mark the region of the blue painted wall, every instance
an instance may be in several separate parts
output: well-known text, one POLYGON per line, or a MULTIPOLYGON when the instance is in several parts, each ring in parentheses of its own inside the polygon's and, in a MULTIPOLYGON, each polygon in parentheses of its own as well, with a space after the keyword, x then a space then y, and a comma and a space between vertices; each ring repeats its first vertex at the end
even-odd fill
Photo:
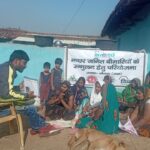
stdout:
POLYGON ((135 26, 131 27, 131 29, 125 32, 119 36, 117 37, 118 41, 118 49, 121 50, 129 50, 133 51, 134 50, 138 50, 145 49, 148 55, 147 71, 150 71, 150 14, 146 19, 140 22, 138 22, 135 26))
MULTIPOLYGON (((55 67, 54 66, 54 62, 57 57, 59 57, 63 59, 64 61, 65 53, 65 48, 51 47, 39 47, 35 45, 26 45, 22 44, 6 43, 0 43, 0 64, 9 60, 10 55, 14 50, 21 49, 25 51, 26 51, 30 58, 30 60, 27 65, 27 68, 22 72, 24 73, 17 73, 18 75, 16 79, 14 84, 16 85, 20 83, 23 79, 24 76, 30 77, 35 79, 39 79, 40 72, 43 70, 43 63, 47 61, 51 63, 51 68, 55 67)), ((90 96, 91 94, 92 87, 87 87, 88 93, 90 96)), ((62 66, 63 69, 65 64, 65 62, 64 62, 62 66)))
MULTIPOLYGON (((30 58, 30 60, 27 65, 27 67, 22 74, 18 73, 18 76, 15 81, 15 84, 17 84, 21 82, 24 76, 27 76, 35 79, 39 79, 40 72, 43 70, 43 63, 47 61, 51 63, 51 68, 55 67, 54 66, 54 63, 56 58, 59 57, 63 59, 64 59, 64 54, 65 50, 64 48, 50 47, 39 47, 35 45, 26 45, 22 44, 6 43, 0 43, 0 64, 4 62, 9 60, 9 57, 10 55, 14 50, 21 49, 25 51, 26 51, 30 58)), ((64 67, 64 63, 63 62, 62 68, 64 67)))

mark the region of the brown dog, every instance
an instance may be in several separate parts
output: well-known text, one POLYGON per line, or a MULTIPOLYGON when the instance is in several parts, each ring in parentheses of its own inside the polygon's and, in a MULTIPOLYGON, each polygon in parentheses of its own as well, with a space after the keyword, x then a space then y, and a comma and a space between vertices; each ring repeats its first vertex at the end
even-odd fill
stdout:
POLYGON ((86 128, 84 129, 79 129, 71 138, 68 143, 69 149, 72 150, 125 150, 125 146, 124 143, 119 141, 115 138, 111 136, 105 134, 94 129, 90 129, 86 128))

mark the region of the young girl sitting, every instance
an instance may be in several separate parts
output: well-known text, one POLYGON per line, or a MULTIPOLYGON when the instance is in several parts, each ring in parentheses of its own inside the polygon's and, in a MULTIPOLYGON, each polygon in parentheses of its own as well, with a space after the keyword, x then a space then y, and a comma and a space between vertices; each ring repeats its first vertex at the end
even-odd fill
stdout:
POLYGON ((85 115, 83 111, 84 107, 89 103, 89 99, 87 91, 84 89, 82 89, 81 92, 80 98, 82 99, 81 102, 80 106, 79 104, 76 110, 76 118, 80 118, 84 115, 85 115))
POLYGON ((102 113, 102 101, 101 90, 101 86, 99 82, 97 81, 94 86, 92 92, 90 100, 83 108, 82 114, 79 115, 81 116, 76 116, 75 121, 76 119, 76 127, 80 128, 84 128, 91 124, 93 121, 94 123, 94 120, 98 119, 102 113))
POLYGON ((102 99, 101 90, 101 86, 99 82, 100 81, 96 81, 96 82, 93 88, 91 95, 90 102, 85 108, 87 107, 87 109, 90 108, 94 108, 98 106, 101 106, 102 108, 102 99))

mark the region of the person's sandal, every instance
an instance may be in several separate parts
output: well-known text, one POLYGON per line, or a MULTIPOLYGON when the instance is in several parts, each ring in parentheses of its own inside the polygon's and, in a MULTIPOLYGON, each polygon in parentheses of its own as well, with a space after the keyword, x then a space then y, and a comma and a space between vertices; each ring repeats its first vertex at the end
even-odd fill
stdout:
POLYGON ((45 137, 50 135, 59 133, 61 129, 62 128, 57 128, 51 125, 46 125, 48 126, 42 127, 39 131, 39 136, 41 137, 45 137))
POLYGON ((31 135, 34 135, 39 134, 39 130, 37 130, 31 129, 30 132, 31 135))

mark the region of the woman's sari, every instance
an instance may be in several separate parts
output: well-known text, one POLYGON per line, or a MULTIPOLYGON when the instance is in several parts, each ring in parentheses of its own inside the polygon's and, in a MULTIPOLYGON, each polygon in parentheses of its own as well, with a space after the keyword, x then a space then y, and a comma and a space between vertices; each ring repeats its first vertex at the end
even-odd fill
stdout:
POLYGON ((103 114, 99 119, 94 122, 94 125, 96 129, 101 131, 107 134, 111 134, 119 132, 118 131, 119 117, 119 113, 118 108, 119 106, 117 98, 117 93, 115 87, 110 82, 109 84, 105 84, 103 87, 103 93, 102 93, 104 101, 106 100, 107 106, 105 107, 104 105, 104 110, 103 114))
POLYGON ((132 86, 129 85, 127 86, 126 86, 122 93, 123 99, 124 97, 125 102, 130 103, 135 103, 136 101, 136 97, 135 99, 136 94, 136 90, 130 87, 132 86))
POLYGON ((107 107, 104 107, 104 111, 102 116, 100 116, 100 118, 96 120, 93 120, 90 116, 81 118, 77 124, 76 125, 77 128, 94 128, 103 132, 107 134, 111 134, 119 132, 118 131, 119 117, 119 113, 118 108, 119 106, 117 98, 117 93, 115 88, 112 84, 108 83, 110 84, 104 85, 103 90, 103 99, 107 101, 107 107), (114 112, 116 112, 115 114, 114 116, 114 112))

